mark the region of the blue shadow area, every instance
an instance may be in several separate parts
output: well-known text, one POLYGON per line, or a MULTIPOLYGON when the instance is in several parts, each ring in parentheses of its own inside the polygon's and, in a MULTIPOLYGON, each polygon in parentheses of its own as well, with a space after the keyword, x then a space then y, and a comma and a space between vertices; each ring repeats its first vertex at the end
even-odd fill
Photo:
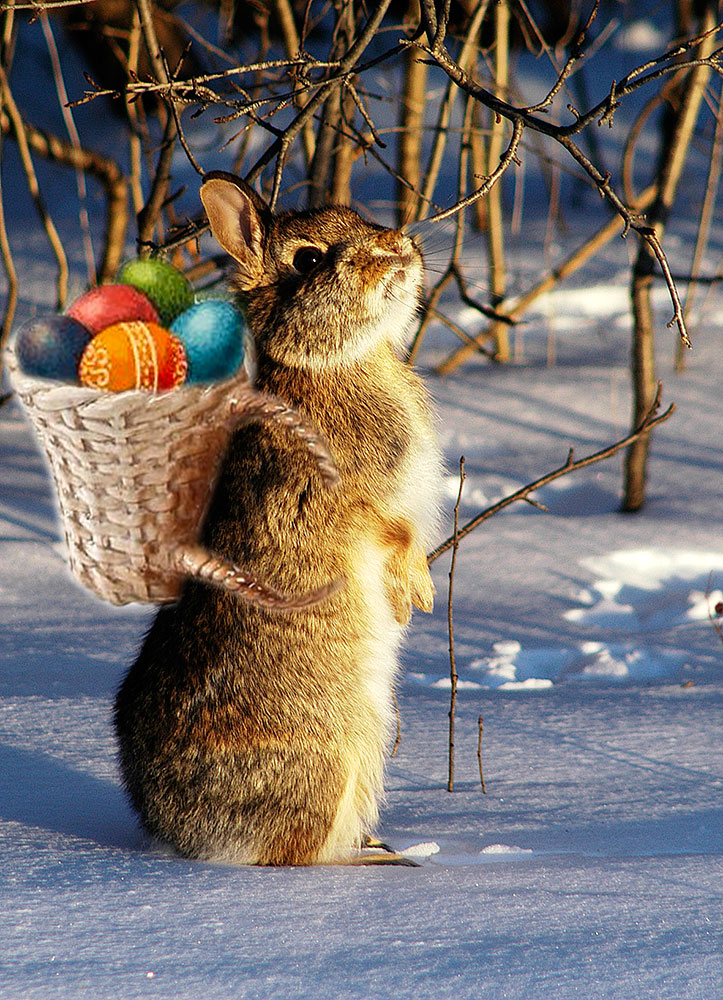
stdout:
POLYGON ((46 754, 0 745, 0 772, 2 779, 0 790, 0 819, 88 840, 104 848, 138 849, 142 844, 142 837, 120 787, 110 782, 82 773, 46 754))

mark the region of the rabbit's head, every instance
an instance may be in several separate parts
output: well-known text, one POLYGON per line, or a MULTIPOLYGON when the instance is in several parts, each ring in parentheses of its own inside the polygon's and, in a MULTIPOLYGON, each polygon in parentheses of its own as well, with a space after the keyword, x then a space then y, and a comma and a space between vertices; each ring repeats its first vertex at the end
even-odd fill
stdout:
POLYGON ((400 349, 419 306, 423 269, 422 255, 413 240, 401 231, 386 229, 363 220, 354 210, 341 206, 273 215, 258 194, 239 178, 223 172, 206 173, 200 194, 215 238, 238 263, 236 286, 243 295, 250 326, 257 348, 279 364, 314 370, 328 369, 360 360, 384 342, 400 349))

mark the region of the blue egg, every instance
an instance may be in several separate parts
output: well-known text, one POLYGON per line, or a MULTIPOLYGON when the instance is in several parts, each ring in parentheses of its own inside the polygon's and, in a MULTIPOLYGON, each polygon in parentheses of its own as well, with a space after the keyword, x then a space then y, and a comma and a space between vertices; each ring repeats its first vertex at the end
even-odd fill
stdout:
POLYGON ((238 370, 243 358, 244 321, 238 309, 229 301, 218 299, 207 299, 194 304, 175 319, 170 329, 182 342, 186 351, 189 371, 188 382, 206 382, 218 380, 228 377, 238 370))
POLYGON ((68 316, 60 315, 54 315, 29 320, 18 331, 15 341, 15 354, 21 370, 30 375, 73 382, 77 381, 80 358, 92 335, 88 329, 76 320, 68 316))

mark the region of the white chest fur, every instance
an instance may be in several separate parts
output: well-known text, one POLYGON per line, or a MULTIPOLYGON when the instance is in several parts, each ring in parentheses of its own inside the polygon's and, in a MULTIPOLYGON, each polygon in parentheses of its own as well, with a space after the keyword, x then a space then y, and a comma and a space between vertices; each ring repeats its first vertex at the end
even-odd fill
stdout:
POLYGON ((413 400, 415 412, 409 414, 408 426, 415 428, 416 433, 412 434, 392 502, 397 509, 393 512, 406 519, 414 529, 419 544, 427 549, 437 529, 443 489, 443 461, 435 431, 435 418, 426 400, 426 394, 420 384, 422 398, 413 400))

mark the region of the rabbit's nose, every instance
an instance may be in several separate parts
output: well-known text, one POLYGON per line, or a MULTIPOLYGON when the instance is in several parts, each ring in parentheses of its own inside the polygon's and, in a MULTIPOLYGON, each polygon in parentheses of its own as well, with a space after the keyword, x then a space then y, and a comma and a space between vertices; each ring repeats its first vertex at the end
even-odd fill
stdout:
POLYGON ((413 260, 415 256, 411 242, 401 234, 392 237, 388 237, 380 247, 377 252, 380 257, 388 258, 393 258, 401 262, 405 266, 413 260))
POLYGON ((409 239, 402 232, 388 231, 379 234, 380 238, 377 241, 377 245, 378 251, 385 255, 390 255, 403 256, 408 252, 410 243, 409 239))
POLYGON ((400 257, 407 259, 413 259, 415 255, 414 245, 412 241, 403 234, 399 234, 390 244, 390 250, 400 257))

